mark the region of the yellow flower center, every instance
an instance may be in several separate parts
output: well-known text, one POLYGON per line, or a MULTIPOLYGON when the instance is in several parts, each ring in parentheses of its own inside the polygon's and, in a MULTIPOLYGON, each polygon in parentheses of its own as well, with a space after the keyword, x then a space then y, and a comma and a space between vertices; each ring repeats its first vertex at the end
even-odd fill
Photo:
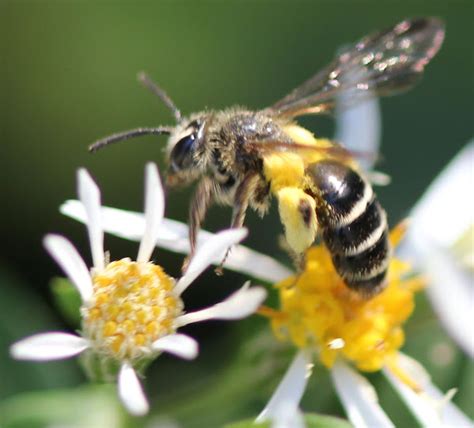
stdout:
MULTIPOLYGON (((280 300, 280 310, 261 308, 260 313, 270 318, 274 333, 279 339, 292 341, 297 347, 314 349, 318 352, 321 361, 326 367, 331 367, 337 357, 341 356, 353 362, 360 370, 367 371, 379 370, 393 357, 404 341, 402 326, 414 309, 414 292, 422 288, 422 280, 418 277, 408 277, 410 267, 399 260, 392 258, 388 273, 388 285, 384 291, 369 300, 359 297, 346 286, 334 269, 329 252, 322 245, 308 249, 304 271, 277 284, 280 300)), ((399 237, 400 233, 396 228, 391 237, 392 241, 399 237)))
POLYGON ((183 307, 182 301, 174 292, 174 280, 165 274, 162 268, 151 263, 137 263, 127 258, 107 264, 104 270, 93 273, 94 296, 90 303, 82 308, 84 336, 91 340, 94 350, 98 352, 119 360, 127 359, 131 360, 143 357, 152 353, 151 344, 158 339, 176 331, 175 319, 182 313, 183 307))

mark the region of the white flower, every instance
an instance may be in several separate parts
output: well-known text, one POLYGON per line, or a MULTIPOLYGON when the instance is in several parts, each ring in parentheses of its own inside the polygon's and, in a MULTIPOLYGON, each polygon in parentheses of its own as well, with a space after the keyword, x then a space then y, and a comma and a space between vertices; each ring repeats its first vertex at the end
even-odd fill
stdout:
MULTIPOLYGON (((58 332, 41 333, 26 338, 12 345, 10 351, 14 358, 22 360, 46 361, 67 358, 83 353, 85 360, 98 358, 101 363, 112 362, 119 365, 117 380, 120 399, 129 412, 135 415, 144 415, 148 410, 149 406, 136 372, 137 365, 157 356, 164 351, 185 359, 194 359, 198 352, 198 344, 194 339, 176 331, 187 324, 213 319, 229 320, 242 318, 252 314, 260 305, 267 294, 262 287, 249 287, 248 283, 223 301, 211 307, 190 313, 184 313, 181 295, 192 282, 210 265, 211 261, 222 257, 227 248, 241 241, 247 234, 245 229, 227 230, 200 240, 196 254, 184 275, 176 281, 170 277, 158 266, 150 262, 164 214, 164 197, 157 169, 153 163, 146 166, 146 192, 142 234, 136 263, 127 258, 109 263, 103 248, 103 220, 99 189, 86 171, 82 168, 78 173, 78 194, 84 210, 90 241, 93 263, 93 268, 89 270, 73 245, 64 237, 57 235, 47 235, 44 240, 45 247, 76 287, 81 296, 82 331, 80 335, 58 332)), ((133 224, 123 224, 124 228, 133 227, 133 224)))
POLYGON ((471 329, 474 324, 474 270, 474 200, 470 194, 469 188, 474 182, 474 141, 471 141, 445 168, 431 185, 412 211, 410 226, 403 250, 404 256, 413 260, 428 277, 429 283, 427 293, 441 321, 451 336, 470 357, 474 359, 474 336, 471 329), (464 245, 464 250, 456 251, 464 245), (466 243, 462 243, 463 238, 466 243))

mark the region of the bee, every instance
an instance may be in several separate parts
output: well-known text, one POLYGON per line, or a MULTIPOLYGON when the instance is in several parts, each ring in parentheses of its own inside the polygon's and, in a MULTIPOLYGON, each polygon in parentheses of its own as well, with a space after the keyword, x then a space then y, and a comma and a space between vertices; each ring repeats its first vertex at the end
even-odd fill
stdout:
POLYGON ((92 144, 89 149, 93 152, 112 143, 143 135, 168 135, 167 153, 168 165, 167 182, 171 187, 198 182, 190 205, 189 222, 190 258, 194 253, 197 233, 212 202, 233 207, 231 228, 243 226, 247 209, 251 208, 262 216, 268 211, 272 197, 276 198, 288 245, 297 258, 301 258, 317 237, 318 230, 332 257, 334 267, 347 286, 364 297, 373 296, 384 288, 391 250, 388 238, 387 217, 367 179, 350 152, 331 140, 318 138, 295 122, 295 118, 304 115, 332 113, 337 99, 343 93, 348 107, 372 96, 391 95, 411 88, 422 75, 425 67, 437 53, 444 38, 444 23, 437 18, 426 17, 405 20, 386 30, 369 35, 338 53, 331 63, 279 101, 266 109, 254 111, 241 107, 234 107, 223 110, 198 112, 184 118, 166 93, 145 74, 139 75, 139 80, 162 100, 174 114, 177 124, 173 127, 139 128, 111 135, 92 144))

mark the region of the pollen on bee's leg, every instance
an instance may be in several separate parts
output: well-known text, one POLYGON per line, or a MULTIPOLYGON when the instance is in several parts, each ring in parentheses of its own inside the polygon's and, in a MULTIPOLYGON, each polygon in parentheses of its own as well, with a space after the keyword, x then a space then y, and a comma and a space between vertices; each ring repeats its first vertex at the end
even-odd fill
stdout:
POLYGON ((278 200, 280 218, 284 226, 286 239, 293 252, 297 254, 303 254, 311 245, 315 239, 317 230, 316 207, 316 203, 314 199, 299 188, 293 187, 285 187, 275 193, 278 200))
POLYGON ((313 204, 309 202, 312 198, 304 197, 306 198, 301 198, 298 205, 298 210, 301 216, 301 218, 304 224, 307 228, 310 228, 315 216, 315 207, 313 202, 313 204))

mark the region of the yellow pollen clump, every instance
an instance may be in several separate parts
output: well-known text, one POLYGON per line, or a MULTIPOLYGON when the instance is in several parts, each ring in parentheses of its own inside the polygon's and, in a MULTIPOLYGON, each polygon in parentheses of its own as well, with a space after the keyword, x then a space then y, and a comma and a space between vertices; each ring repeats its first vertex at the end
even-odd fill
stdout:
POLYGON ((101 311, 97 308, 93 308, 93 309, 89 311, 89 315, 90 319, 94 319, 94 320, 98 319, 101 314, 101 311))
POLYGON ((109 297, 108 295, 104 293, 101 293, 96 295, 96 303, 99 307, 100 306, 106 303, 109 297))
POLYGON ((152 315, 155 317, 159 317, 160 315, 163 311, 163 309, 161 307, 157 306, 153 306, 152 309, 152 315))
POLYGON ((340 150, 331 140, 324 138, 318 138, 308 130, 296 124, 292 123, 283 127, 285 134, 289 136, 291 140, 298 144, 300 148, 296 152, 300 156, 303 161, 305 166, 333 157, 337 160, 342 161, 348 165, 356 169, 358 168, 357 163, 349 156, 344 156, 347 154, 340 150), (301 148, 303 146, 308 146, 308 149, 301 148))
POLYGON ((117 354, 119 353, 123 343, 124 339, 124 337, 120 335, 115 335, 117 336, 114 336, 110 344, 110 347, 113 352, 117 354))
POLYGON ((123 259, 109 264, 103 270, 94 273, 93 278, 94 296, 90 303, 82 308, 84 336, 89 338, 93 344, 94 350, 100 353, 119 360, 126 359, 139 359, 153 352, 151 348, 152 343, 161 337, 176 332, 176 318, 182 313, 183 304, 180 298, 174 294, 174 280, 165 274, 161 267, 148 263, 133 262, 129 259, 123 259))
MULTIPOLYGON (((135 314, 137 321, 142 324, 145 323, 149 316, 149 311, 140 310, 135 313, 135 314)), ((152 313, 154 316, 153 308, 151 308, 152 313)))
POLYGON ((107 321, 104 326, 103 333, 104 336, 111 336, 115 334, 117 330, 117 326, 116 322, 112 321, 107 321))
POLYGON ((302 186, 304 175, 304 162, 300 155, 296 153, 287 152, 283 153, 279 152, 275 152, 264 157, 264 175, 269 182, 270 180, 272 192, 275 192, 285 187, 294 187, 298 188, 302 186))
POLYGON ((135 344, 138 346, 143 346, 145 343, 146 339, 145 335, 141 334, 137 334, 135 337, 135 344))
MULTIPOLYGON (((375 371, 380 369, 392 359, 404 342, 404 333, 401 326, 411 314, 414 308, 414 293, 424 285, 420 277, 409 277, 411 267, 397 259, 391 259, 387 280, 388 284, 384 291, 370 299, 360 297, 346 286, 334 269, 329 252, 323 245, 309 248, 306 255, 306 265, 304 271, 277 284, 280 300, 280 309, 262 308, 259 313, 270 319, 275 334, 279 339, 292 341, 297 347, 313 349, 318 352, 321 363, 330 368, 338 355, 350 361, 359 369, 365 371, 375 371)), ((399 239, 400 232, 396 228, 391 236, 392 242, 399 239)))

